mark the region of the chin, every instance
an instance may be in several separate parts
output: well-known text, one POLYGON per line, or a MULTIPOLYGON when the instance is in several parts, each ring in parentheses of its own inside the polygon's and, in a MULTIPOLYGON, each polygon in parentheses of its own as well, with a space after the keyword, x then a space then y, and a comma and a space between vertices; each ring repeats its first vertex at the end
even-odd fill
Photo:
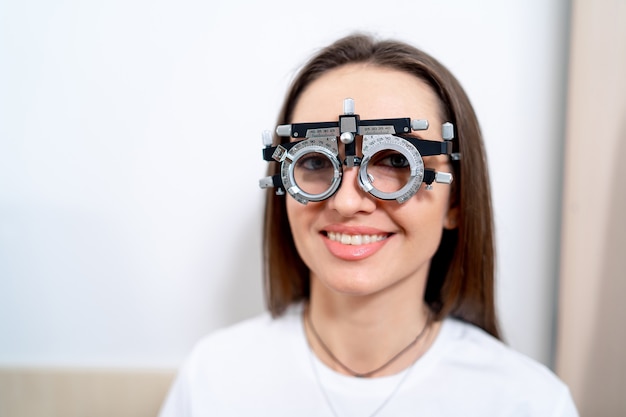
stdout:
POLYGON ((336 276, 329 279, 319 279, 321 285, 332 292, 337 294, 354 297, 360 297, 372 295, 381 291, 387 287, 378 279, 376 279, 370 276, 362 276, 352 277, 348 274, 344 274, 341 276, 336 276))

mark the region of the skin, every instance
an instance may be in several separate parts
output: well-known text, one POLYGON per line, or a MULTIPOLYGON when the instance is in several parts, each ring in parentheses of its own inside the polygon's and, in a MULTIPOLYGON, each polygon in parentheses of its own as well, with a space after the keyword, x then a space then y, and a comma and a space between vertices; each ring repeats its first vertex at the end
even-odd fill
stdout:
MULTIPOLYGON (((287 212, 297 249, 310 270, 311 292, 309 311, 318 333, 336 356, 355 371, 364 372, 377 368, 411 342, 427 322, 428 309, 422 301, 431 260, 439 244, 443 229, 455 227, 456 211, 449 208, 450 185, 434 184, 433 190, 426 190, 424 184, 415 196, 403 204, 378 199, 360 189, 357 178, 358 168, 344 168, 342 184, 337 192, 327 200, 303 205, 287 197, 287 212), (328 238, 329 231, 355 235, 364 234, 386 236, 383 241, 361 246, 343 245, 328 238)), ((423 139, 441 140, 440 104, 436 95, 427 84, 410 74, 391 69, 364 64, 351 64, 328 72, 308 86, 299 99, 293 115, 293 122, 317 122, 337 120, 344 99, 348 97, 355 99, 356 112, 363 119, 409 117, 413 119, 427 119, 431 125, 427 131, 413 132, 423 139)), ((381 376, 396 373, 407 367, 425 352, 436 336, 440 324, 434 322, 417 345, 390 366, 374 376, 381 376)), ((335 370, 344 373, 320 347, 307 325, 306 330, 311 346, 320 359, 335 370)), ((451 172, 447 156, 424 157, 425 167, 444 172, 451 172)))

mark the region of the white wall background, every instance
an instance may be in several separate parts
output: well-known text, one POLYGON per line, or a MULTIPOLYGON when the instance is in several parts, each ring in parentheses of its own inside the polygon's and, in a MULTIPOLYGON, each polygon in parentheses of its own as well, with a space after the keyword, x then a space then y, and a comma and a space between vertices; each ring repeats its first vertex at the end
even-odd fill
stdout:
POLYGON ((551 360, 558 248, 564 94, 569 2, 540 0, 342 1, 320 0, 301 4, 291 1, 112 0, 108 1, 58 0, 0 0, 0 365, 175 367, 202 334, 263 310, 260 259, 262 193, 256 184, 266 168, 261 158, 260 131, 272 127, 284 93, 296 68, 319 47, 356 29, 407 40, 437 57, 457 75, 475 104, 486 138, 493 184, 498 244, 498 303, 506 339, 514 347, 549 365, 551 360))

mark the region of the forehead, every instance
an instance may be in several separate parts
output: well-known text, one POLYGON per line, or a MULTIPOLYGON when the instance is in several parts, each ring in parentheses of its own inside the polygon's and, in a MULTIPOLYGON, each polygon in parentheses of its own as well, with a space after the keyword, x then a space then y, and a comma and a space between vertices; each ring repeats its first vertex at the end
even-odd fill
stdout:
POLYGON ((292 117, 291 123, 334 121, 343 111, 343 100, 348 97, 354 99, 356 112, 363 119, 373 119, 409 117, 413 119, 428 119, 431 127, 442 124, 440 116, 440 102, 430 86, 420 79, 406 72, 387 68, 363 64, 351 64, 331 70, 310 84, 303 92, 299 98, 292 117))

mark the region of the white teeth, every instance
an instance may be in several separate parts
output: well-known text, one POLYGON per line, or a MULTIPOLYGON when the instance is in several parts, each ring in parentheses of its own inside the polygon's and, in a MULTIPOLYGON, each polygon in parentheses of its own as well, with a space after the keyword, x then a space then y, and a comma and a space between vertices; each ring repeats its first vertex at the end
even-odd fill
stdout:
POLYGON ((386 239, 387 235, 352 235, 341 233, 332 232, 328 232, 327 235, 329 239, 333 241, 340 242, 347 245, 358 245, 367 244, 379 241, 386 239))

